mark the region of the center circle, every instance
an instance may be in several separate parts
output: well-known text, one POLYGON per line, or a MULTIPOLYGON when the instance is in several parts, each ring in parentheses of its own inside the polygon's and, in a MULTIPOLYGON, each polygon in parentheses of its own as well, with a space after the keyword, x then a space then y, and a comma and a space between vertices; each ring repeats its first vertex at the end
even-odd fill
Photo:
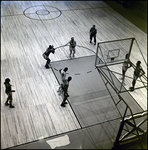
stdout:
POLYGON ((47 10, 37 10, 36 13, 38 15, 48 15, 50 12, 47 10))
POLYGON ((61 16, 62 12, 57 8, 52 6, 44 5, 36 5, 38 6, 33 6, 26 8, 23 12, 23 13, 27 18, 37 20, 42 20, 42 21, 55 19, 61 16))

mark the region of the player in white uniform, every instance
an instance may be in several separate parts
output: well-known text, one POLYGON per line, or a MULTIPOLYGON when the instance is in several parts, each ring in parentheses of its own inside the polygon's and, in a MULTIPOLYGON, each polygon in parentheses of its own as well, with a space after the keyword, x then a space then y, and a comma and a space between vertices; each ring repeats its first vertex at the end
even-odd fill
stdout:
POLYGON ((68 70, 68 68, 66 66, 64 69, 60 69, 59 72, 61 75, 61 83, 59 88, 57 92, 59 92, 60 95, 61 93, 61 89, 65 81, 66 77, 66 73, 68 70))
POLYGON ((72 50, 73 52, 73 58, 75 53, 76 41, 75 42, 74 37, 70 38, 72 39, 65 45, 70 44, 69 47, 70 52, 69 56, 71 59, 72 50))
POLYGON ((126 71, 128 71, 126 70, 132 66, 131 60, 130 62, 129 58, 128 60, 129 54, 126 54, 125 59, 127 59, 123 62, 122 71, 122 78, 120 79, 124 80, 126 71))

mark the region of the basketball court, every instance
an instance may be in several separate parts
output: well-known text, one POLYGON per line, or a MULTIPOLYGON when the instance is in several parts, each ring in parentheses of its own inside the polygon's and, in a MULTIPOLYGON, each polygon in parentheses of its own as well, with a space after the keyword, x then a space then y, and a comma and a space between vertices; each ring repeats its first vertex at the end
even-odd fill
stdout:
MULTIPOLYGON (((78 122, 79 122, 80 128, 72 131, 63 133, 59 135, 35 142, 25 145, 24 148, 26 148, 26 146, 36 148, 43 147, 46 149, 53 149, 57 147, 62 148, 76 148, 80 149, 83 148, 97 149, 98 147, 104 149, 111 147, 113 142, 118 132, 118 129, 120 125, 120 121, 122 118, 119 114, 118 109, 124 114, 126 106, 122 101, 117 109, 101 77, 99 72, 96 68, 94 64, 96 55, 90 55, 92 56, 78 57, 80 58, 67 59, 59 61, 55 61, 51 63, 52 70, 59 84, 61 79, 60 75, 59 70, 63 68, 68 67, 67 75, 72 77, 69 87, 69 93, 70 97, 68 99, 68 104, 71 108, 76 117, 78 122)), ((143 110, 130 94, 131 93, 123 93, 122 95, 126 100, 127 104, 129 105, 132 110, 134 114, 137 113, 143 112, 143 110)), ((113 79, 116 84, 121 86, 121 82, 112 74, 113 79)), ((112 95, 114 99, 119 100, 117 94, 112 90, 112 95)), ((129 111, 126 115, 127 117, 131 115, 129 111)), ((14 148, 19 150, 19 146, 14 148)), ((110 86, 110 91, 112 88, 110 86)), ((67 109, 66 107, 62 109, 67 109)), ((23 145, 20 147, 23 148, 23 145)), ((122 89, 125 90, 125 88, 122 89)))
MULTIPOLYGON (((58 70, 68 67, 67 76, 67 77, 71 75, 72 79, 69 84, 69 96, 68 100, 69 104, 72 108, 81 126, 81 127, 85 127, 99 123, 104 122, 108 120, 112 120, 120 118, 120 116, 114 104, 106 87, 103 82, 101 77, 98 71, 94 65, 95 55, 91 55, 93 56, 88 56, 79 58, 75 58, 68 60, 56 61, 51 63, 52 69, 59 83, 61 79, 60 74, 58 70)), ((124 93, 125 98, 126 96, 127 102, 130 106, 134 114, 142 111, 142 109, 133 98, 130 94, 124 93)), ((119 80, 114 76, 113 80, 116 84, 120 85, 121 84, 119 80)), ((122 103, 119 108, 121 111, 125 108, 124 104, 122 103)), ((114 92, 113 95, 116 100, 118 96, 114 92)), ((131 114, 126 114, 129 115, 131 114)))
POLYGON ((1 82, 1 149, 53 149, 57 148, 68 149, 109 149, 116 147, 125 142, 130 142, 130 139, 136 139, 137 145, 141 148, 140 138, 144 136, 147 131, 147 57, 147 34, 110 7, 103 1, 2 1, 1 22, 2 29, 1 36, 1 82), (63 97, 57 93, 61 80, 59 70, 68 66, 67 76, 73 77, 69 85, 68 94, 69 94, 67 107, 61 107, 63 97), (13 88, 16 92, 13 95, 13 105, 16 107, 12 109, 5 105, 6 97, 4 82, 6 78, 10 78, 13 88), (129 89, 132 84, 134 70, 136 62, 140 60, 141 65, 146 74, 137 79, 135 89, 132 93, 129 89), (41 56, 50 44, 56 48, 55 53, 50 55, 51 63, 51 68, 46 70, 45 66, 46 60, 41 56), (75 58, 69 59, 69 45, 64 46, 73 36, 77 43, 75 58), (127 71, 124 80, 121 80, 122 74, 122 65, 128 52, 129 58, 133 65, 127 71), (96 36, 97 40, 96 45, 89 42, 89 28, 95 24, 98 32, 96 36))

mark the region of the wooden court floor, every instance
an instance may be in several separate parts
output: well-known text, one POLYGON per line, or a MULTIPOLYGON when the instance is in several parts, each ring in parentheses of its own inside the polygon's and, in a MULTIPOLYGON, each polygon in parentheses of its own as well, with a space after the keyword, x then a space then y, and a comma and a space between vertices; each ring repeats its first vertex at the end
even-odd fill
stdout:
MULTIPOLYGON (((91 56, 75 58, 70 60, 68 60, 56 61, 51 63, 52 69, 59 83, 61 82, 60 72, 57 70, 67 67, 69 68, 67 72, 67 77, 71 75, 72 79, 69 86, 69 92, 70 98, 69 96, 68 101, 77 118, 79 122, 81 127, 85 127, 89 126, 109 120, 114 120, 121 117, 117 110, 117 109, 105 85, 102 80, 100 74, 94 65, 95 55, 89 55, 91 56)), ((142 112, 143 110, 139 104, 127 93, 123 93, 127 103, 129 105, 133 112, 133 114, 142 112)), ((125 108, 125 104, 121 104, 118 109, 123 112, 124 112, 125 108)), ((113 92, 112 95, 117 99, 118 99, 116 93, 113 92)), ((116 78, 114 78, 115 82, 118 82, 116 78)), ((130 115, 128 112, 125 116, 130 115)))
MULTIPOLYGON (((68 47, 59 47, 65 44, 73 37, 74 37, 78 45, 88 48, 85 50, 80 50, 76 49, 75 58, 91 56, 92 52, 96 52, 97 47, 89 43, 89 29, 95 24, 98 32, 97 35, 97 42, 134 37, 138 42, 144 58, 147 61, 147 35, 145 33, 115 11, 102 1, 1 1, 1 149, 4 149, 38 140, 44 138, 79 129, 82 129, 70 105, 63 109, 60 105, 62 101, 62 97, 58 95, 57 90, 59 86, 59 83, 52 69, 44 69, 45 61, 42 56, 43 53, 50 44, 61 48, 58 48, 55 54, 51 54, 50 57, 51 61, 59 61, 67 59, 70 64, 68 47), (14 109, 10 109, 9 107, 4 105, 6 98, 4 83, 5 78, 11 78, 12 89, 17 90, 13 95, 13 103, 15 107, 14 109)), ((141 108, 143 110, 147 110, 147 90, 143 88, 144 89, 137 90, 131 93, 132 96, 141 108)), ((139 56, 137 51, 135 51, 136 57, 133 56, 133 61, 137 61, 139 56)), ((96 89, 92 87, 89 88, 81 91, 95 91, 96 89)), ((143 68, 147 73, 147 67, 142 63, 143 68)), ((82 73, 86 70, 87 66, 84 70, 81 69, 82 73)), ((75 87, 75 93, 79 92, 75 87)), ((88 82, 92 82, 89 78, 88 82)))

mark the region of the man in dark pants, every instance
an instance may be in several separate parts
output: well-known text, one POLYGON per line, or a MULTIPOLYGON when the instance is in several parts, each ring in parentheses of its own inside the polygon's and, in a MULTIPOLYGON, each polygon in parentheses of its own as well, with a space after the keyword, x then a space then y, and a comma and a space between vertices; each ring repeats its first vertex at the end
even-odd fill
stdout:
POLYGON ((44 59, 48 61, 46 63, 45 66, 46 69, 50 68, 50 62, 51 60, 49 58, 49 54, 52 53, 54 54, 55 53, 55 49, 54 49, 53 45, 49 45, 49 46, 45 52, 43 54, 44 59))
POLYGON ((69 96, 68 93, 69 82, 73 79, 71 78, 73 77, 69 76, 68 79, 66 79, 62 87, 63 97, 63 102, 61 104, 62 107, 64 107, 66 106, 64 105, 68 103, 66 101, 69 96))
POLYGON ((94 36, 94 45, 96 45, 96 40, 97 28, 96 30, 95 25, 93 25, 93 26, 90 30, 90 43, 92 43, 92 39, 94 36))
POLYGON ((141 61, 137 61, 136 66, 133 77, 132 85, 133 86, 129 88, 131 89, 129 90, 134 91, 134 89, 136 82, 137 78, 140 77, 145 74, 145 73, 140 64, 141 64, 141 61))
POLYGON ((8 96, 8 97, 5 103, 6 106, 11 105, 8 107, 13 108, 15 107, 12 105, 12 92, 15 92, 15 90, 12 90, 11 87, 12 85, 10 83, 10 79, 8 78, 6 78, 4 84, 5 84, 5 88, 6 88, 5 92, 8 96), (9 103, 8 104, 8 102, 9 102, 9 103))

